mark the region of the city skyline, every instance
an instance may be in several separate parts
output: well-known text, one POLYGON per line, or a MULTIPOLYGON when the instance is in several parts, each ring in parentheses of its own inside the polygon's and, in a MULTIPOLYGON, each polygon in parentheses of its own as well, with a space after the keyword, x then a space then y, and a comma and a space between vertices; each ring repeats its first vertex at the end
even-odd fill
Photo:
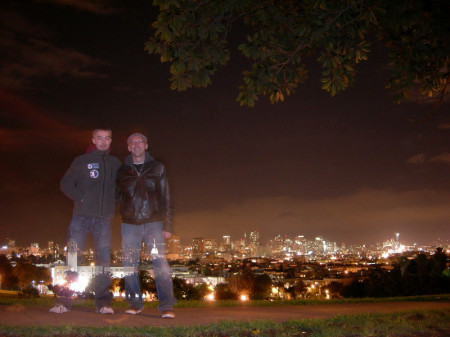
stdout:
MULTIPOLYGON (((382 241, 372 242, 363 240, 358 244, 354 244, 343 242, 337 242, 330 240, 324 235, 319 235, 311 237, 307 237, 300 234, 292 236, 284 234, 277 234, 276 236, 263 240, 260 239, 262 234, 256 231, 258 238, 256 241, 260 247, 272 245, 277 239, 296 241, 294 240, 301 238, 306 241, 312 242, 318 239, 331 244, 335 244, 339 247, 342 245, 349 247, 374 246, 381 245, 383 246, 391 244, 395 242, 400 245, 409 247, 416 246, 440 245, 443 246, 450 245, 450 238, 440 237, 430 240, 415 240, 411 242, 406 242, 401 239, 401 233, 392 233, 392 237, 385 237, 382 241)), ((183 247, 188 247, 194 245, 194 241, 197 240, 202 239, 206 241, 210 240, 214 240, 217 246, 224 244, 228 239, 230 246, 240 241, 244 240, 247 245, 251 244, 252 240, 250 237, 253 232, 245 232, 242 236, 234 237, 224 234, 217 237, 203 237, 201 236, 189 238, 182 238, 179 234, 175 233, 176 239, 183 247)), ((30 242, 25 245, 18 245, 16 238, 4 238, 4 240, 0 241, 0 248, 4 248, 8 246, 9 242, 13 242, 15 247, 37 249, 46 249, 50 243, 54 246, 58 246, 62 251, 67 243, 65 242, 58 242, 54 240, 48 240, 43 243, 35 241, 30 242)), ((122 247, 111 247, 115 250, 120 250, 122 247)), ((93 249, 89 245, 86 249, 93 249)))
MULTIPOLYGON (((183 237, 217 237, 224 231, 233 236, 256 227, 266 238, 281 232, 291 235, 301 233, 308 237, 326 235, 330 241, 358 244, 363 237, 379 243, 396 232, 403 233, 404 241, 431 240, 447 234, 450 220, 450 129, 449 102, 445 100, 436 114, 431 113, 433 107, 413 102, 395 105, 385 88, 389 78, 386 66, 386 49, 374 41, 368 60, 359 65, 355 86, 332 98, 321 89, 320 72, 312 59, 311 78, 283 103, 272 105, 265 99, 259 100, 254 108, 242 107, 235 101, 246 61, 234 48, 228 66, 218 69, 209 88, 177 92, 170 90, 168 64, 161 64, 159 57, 145 53, 144 43, 153 33, 151 26, 157 12, 149 1, 139 0, 120 4, 114 1, 21 1, 5 0, 0 3, 1 28, 0 45, 9 52, 0 57, 0 102, 1 106, 0 154, 4 159, 0 167, 0 215, 0 237, 14 237, 21 242, 43 242, 49 237, 64 243, 73 205, 59 190, 59 181, 75 156, 86 151, 94 128, 109 127, 113 130, 112 154, 123 160, 127 154, 126 139, 131 132, 140 131, 148 136, 150 153, 166 164, 174 208, 174 229, 183 237)), ((120 247, 120 220, 113 218, 113 247, 120 247)), ((231 31, 231 41, 236 46, 245 39, 241 31, 231 31)))

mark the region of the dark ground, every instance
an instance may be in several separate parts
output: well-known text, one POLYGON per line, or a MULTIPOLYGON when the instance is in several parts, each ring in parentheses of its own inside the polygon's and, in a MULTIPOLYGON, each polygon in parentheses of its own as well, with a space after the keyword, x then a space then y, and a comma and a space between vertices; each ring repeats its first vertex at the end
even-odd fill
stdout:
POLYGON ((103 315, 95 313, 94 308, 84 307, 75 307, 69 312, 62 314, 49 313, 49 308, 42 306, 0 305, 0 325, 17 326, 60 326, 65 325, 89 327, 95 327, 112 326, 117 327, 172 326, 192 326, 203 325, 225 321, 238 321, 269 320, 280 323, 295 319, 328 318, 339 315, 370 313, 392 313, 398 311, 404 311, 438 309, 450 309, 450 302, 405 302, 350 303, 335 304, 265 306, 214 307, 208 308, 175 308, 176 319, 162 319, 157 309, 153 308, 145 308, 140 315, 131 315, 125 314, 125 308, 117 308, 114 315, 103 315))

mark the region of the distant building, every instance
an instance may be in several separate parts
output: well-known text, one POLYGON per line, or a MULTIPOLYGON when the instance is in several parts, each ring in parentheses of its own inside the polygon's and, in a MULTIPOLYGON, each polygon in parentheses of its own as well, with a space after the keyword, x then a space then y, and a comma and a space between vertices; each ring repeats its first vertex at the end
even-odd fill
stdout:
POLYGON ((215 253, 217 249, 217 240, 215 239, 206 239, 204 240, 205 244, 205 251, 209 253, 215 253))
POLYGON ((67 248, 67 264, 68 270, 72 271, 73 272, 77 272, 78 263, 77 262, 77 244, 74 240, 70 240, 68 243, 67 248))
POLYGON ((171 235, 172 236, 168 239, 167 248, 167 259, 172 260, 176 260, 180 257, 181 251, 180 235, 175 233, 171 235))
POLYGON ((204 238, 194 238, 192 241, 192 257, 195 258, 200 258, 206 253, 205 240, 204 238))
POLYGON ((40 256, 41 256, 41 252, 39 247, 39 243, 31 243, 29 250, 29 255, 40 256))

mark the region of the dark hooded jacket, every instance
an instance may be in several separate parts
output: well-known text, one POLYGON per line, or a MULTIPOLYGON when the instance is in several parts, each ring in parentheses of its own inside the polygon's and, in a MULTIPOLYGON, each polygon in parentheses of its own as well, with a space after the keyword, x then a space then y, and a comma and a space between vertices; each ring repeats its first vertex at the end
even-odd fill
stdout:
POLYGON ((128 155, 124 163, 119 169, 117 174, 116 189, 116 194, 119 204, 120 213, 122 217, 122 222, 126 223, 139 225, 145 223, 160 221, 163 223, 163 231, 172 232, 171 219, 171 209, 169 188, 164 165, 156 160, 146 152, 146 158, 144 164, 139 170, 133 165, 132 156, 128 155))
POLYGON ((74 201, 73 215, 92 217, 111 217, 114 215, 115 201, 115 183, 117 170, 121 164, 119 160, 114 156, 109 155, 107 151, 100 151, 96 149, 82 155, 76 157, 60 182, 60 186, 63 193, 68 197, 74 201))

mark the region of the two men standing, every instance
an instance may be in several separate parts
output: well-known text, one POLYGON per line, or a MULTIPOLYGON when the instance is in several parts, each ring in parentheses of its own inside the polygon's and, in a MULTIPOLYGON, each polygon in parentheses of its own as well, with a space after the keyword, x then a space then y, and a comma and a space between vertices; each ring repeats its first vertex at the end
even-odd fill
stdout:
MULTIPOLYGON (((111 220, 114 213, 115 195, 118 197, 122 219, 123 260, 125 270, 132 273, 125 278, 126 297, 131 307, 125 313, 138 314, 143 308, 142 295, 139 285, 137 266, 139 262, 141 242, 144 241, 152 253, 157 291, 163 318, 174 318, 173 307, 176 301, 173 295, 173 289, 169 266, 165 257, 165 239, 171 237, 170 195, 164 166, 152 158, 148 152, 147 138, 141 134, 133 134, 128 139, 128 149, 131 153, 121 167, 118 158, 108 155, 112 138, 111 130, 98 129, 93 132, 92 142, 95 146, 94 150, 80 156, 76 157, 61 181, 61 188, 64 194, 74 201, 73 217, 69 226, 68 241, 75 241, 79 252, 83 251, 89 234, 92 233, 96 264, 103 270, 95 279, 95 304, 99 313, 112 315, 110 287, 111 282, 109 273, 111 240, 111 220)), ((63 313, 70 310, 71 300, 61 296, 50 312, 63 313)))

